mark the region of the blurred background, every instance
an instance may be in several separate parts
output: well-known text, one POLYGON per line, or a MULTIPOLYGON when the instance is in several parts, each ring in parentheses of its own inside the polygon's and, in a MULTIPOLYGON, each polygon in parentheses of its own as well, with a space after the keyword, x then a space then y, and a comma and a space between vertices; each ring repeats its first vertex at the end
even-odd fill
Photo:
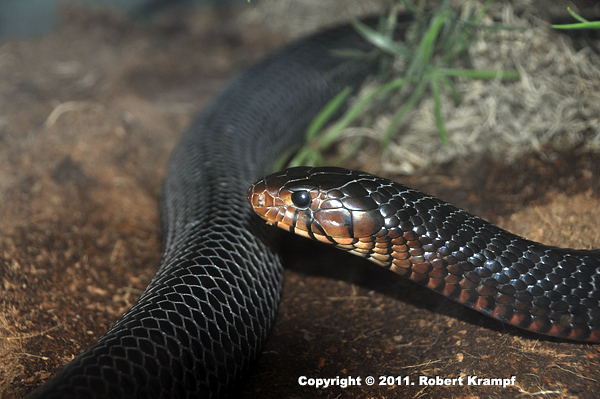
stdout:
MULTIPOLYGON (((62 0, 0 0, 0 36, 29 36, 41 34, 59 26, 59 7, 62 0)), ((104 6, 112 6, 122 10, 132 18, 141 19, 149 18, 155 13, 168 7, 179 6, 191 6, 219 4, 226 4, 243 3, 247 0, 75 0, 71 2, 87 3, 104 6)))

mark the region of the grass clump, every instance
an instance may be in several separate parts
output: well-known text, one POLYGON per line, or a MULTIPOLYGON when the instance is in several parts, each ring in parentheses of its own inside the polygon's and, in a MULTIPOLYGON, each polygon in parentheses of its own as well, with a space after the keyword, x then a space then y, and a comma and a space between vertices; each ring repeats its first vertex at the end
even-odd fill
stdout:
MULTIPOLYGON (((485 25, 479 23, 494 0, 489 0, 477 10, 472 4, 463 18, 458 10, 450 9, 448 0, 443 0, 441 7, 426 12, 423 7, 414 5, 408 0, 403 0, 393 7, 388 15, 381 19, 376 30, 356 20, 351 22, 360 35, 375 46, 376 55, 381 59, 383 83, 365 95, 346 110, 336 122, 329 124, 330 120, 342 107, 351 93, 349 88, 338 94, 319 114, 308 128, 306 143, 287 166, 324 164, 323 153, 340 137, 340 133, 368 110, 388 100, 393 95, 401 95, 404 103, 395 113, 381 143, 381 151, 385 150, 405 115, 428 93, 433 97, 434 105, 433 113, 440 139, 444 144, 448 144, 448 136, 443 117, 441 96, 442 90, 448 90, 455 102, 460 102, 461 96, 454 86, 455 78, 488 79, 518 79, 520 75, 516 71, 478 70, 472 67, 468 52, 470 46, 490 33, 502 29, 513 29, 499 24, 485 25), (390 78, 390 59, 402 59, 404 65, 400 76, 390 78), (412 21, 408 27, 397 22, 402 4, 412 15, 412 21), (402 40, 393 39, 398 29, 407 29, 402 40)), ((338 50, 340 54, 350 57, 372 58, 374 54, 338 50)), ((352 156, 359 147, 359 142, 352 152, 343 156, 339 163, 352 156)))

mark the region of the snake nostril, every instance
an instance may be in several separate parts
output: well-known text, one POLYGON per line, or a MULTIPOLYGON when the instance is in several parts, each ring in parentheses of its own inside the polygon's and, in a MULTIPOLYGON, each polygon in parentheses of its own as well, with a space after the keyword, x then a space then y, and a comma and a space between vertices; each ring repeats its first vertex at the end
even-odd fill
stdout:
POLYGON ((256 206, 260 207, 264 207, 266 203, 265 199, 265 195, 263 194, 259 194, 257 197, 256 206))

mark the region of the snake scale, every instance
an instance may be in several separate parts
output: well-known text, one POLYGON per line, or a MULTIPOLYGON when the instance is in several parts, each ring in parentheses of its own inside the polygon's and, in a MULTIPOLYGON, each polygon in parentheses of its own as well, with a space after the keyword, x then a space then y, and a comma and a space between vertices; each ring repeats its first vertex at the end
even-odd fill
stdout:
POLYGON ((246 192, 251 183, 270 171, 275 160, 283 150, 301 141, 308 124, 329 101, 348 86, 357 87, 378 68, 376 63, 336 56, 332 49, 373 50, 348 24, 298 41, 269 56, 234 79, 198 117, 173 152, 165 176, 160 207, 161 215, 162 250, 160 268, 136 303, 93 345, 73 360, 27 398, 191 398, 224 397, 260 352, 274 319, 281 291, 283 269, 277 247, 277 234, 256 217, 246 201, 246 192))
MULTIPOLYGON (((349 85, 355 88, 378 68, 375 62, 337 57, 331 49, 373 50, 350 26, 343 26, 300 40, 271 55, 233 80, 222 93, 202 112, 174 150, 165 177, 160 205, 163 248, 159 270, 137 302, 95 343, 27 397, 34 398, 213 398, 226 396, 260 352, 272 324, 280 296, 283 268, 278 254, 276 230, 260 222, 247 203, 246 188, 270 171, 274 161, 283 150, 301 141, 306 127, 323 106, 349 85)), ((369 175, 333 171, 333 182, 319 202, 326 203, 328 195, 368 193, 370 200, 331 198, 328 205, 342 203, 351 222, 360 211, 363 231, 388 228, 396 234, 390 239, 361 239, 346 227, 350 239, 337 236, 339 223, 322 221, 320 240, 334 241, 363 255, 368 254, 385 264, 391 261, 393 269, 482 312, 535 331, 588 340, 598 339, 598 253, 555 249, 526 241, 432 197, 400 185, 393 190, 376 189, 375 185, 392 186, 369 175), (534 308, 548 313, 543 320, 514 316, 523 310, 507 304, 512 295, 513 303, 528 303, 525 299, 535 296, 534 308), (351 178, 371 182, 361 189, 339 177, 349 174, 351 178), (399 256, 382 247, 385 240, 389 248, 404 248, 405 255, 399 256), (405 211, 391 210, 403 201, 408 207, 405 211), (487 298, 496 294, 502 309, 487 298), (470 259, 473 266, 470 270, 464 263, 470 259), (458 222, 467 222, 467 227, 461 228, 458 222), (461 272, 467 278, 458 283, 461 272)), ((309 196, 316 194, 313 178, 283 172, 297 184, 312 183, 309 196)), ((301 213, 289 208, 295 224, 301 213)))

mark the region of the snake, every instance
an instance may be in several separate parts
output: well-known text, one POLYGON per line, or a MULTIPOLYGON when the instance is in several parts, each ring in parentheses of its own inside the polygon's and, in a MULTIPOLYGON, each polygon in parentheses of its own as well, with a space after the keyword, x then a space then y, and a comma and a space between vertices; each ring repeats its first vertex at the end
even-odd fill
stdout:
MULTIPOLYGON (((371 54, 377 50, 350 26, 346 25, 314 34, 277 50, 233 79, 224 90, 202 111, 174 149, 167 167, 160 199, 161 258, 158 270, 140 297, 105 334, 26 398, 227 398, 260 353, 272 326, 281 294, 284 267, 279 253, 280 231, 263 222, 248 205, 247 188, 272 171, 273 164, 283 151, 303 141, 306 128, 325 105, 350 86, 354 91, 380 68, 376 57, 342 57, 336 48, 371 54)), ((397 193, 390 189, 397 186, 352 171, 352 181, 342 181, 347 172, 333 174, 334 183, 322 183, 316 169, 307 180, 289 171, 280 176, 292 177, 296 186, 317 183, 332 189, 326 195, 348 192, 351 197, 308 201, 322 207, 343 203, 354 228, 338 236, 337 221, 318 220, 321 234, 306 231, 306 235, 342 245, 386 264, 393 258, 390 267, 449 296, 493 316, 544 332, 577 339, 597 340, 597 254, 554 249, 528 243, 432 198, 402 187, 397 193), (378 236, 387 224, 394 233, 384 240, 378 236), (379 228, 372 239, 358 235, 379 228), (403 201, 407 204, 404 210, 390 210, 403 201), (371 199, 356 197, 367 190, 371 199), (357 181, 372 182, 360 189, 357 181), (411 248, 398 258, 401 247, 411 248), (381 208, 371 208, 380 199, 381 208), (527 319, 526 304, 532 305, 527 319), (501 302, 515 297, 513 304, 501 302), (395 217, 401 222, 394 230, 395 217), (527 303, 528 293, 535 298, 527 303), (528 283, 535 278, 539 285, 528 283), (470 261, 473 269, 464 267, 470 261)), ((287 227, 299 232, 298 221, 308 217, 304 198, 297 209, 288 208, 295 222, 287 227)), ((406 30, 411 16, 398 16, 399 36, 406 30)), ((290 198, 316 193, 312 187, 301 194, 290 194, 290 198)), ((377 19, 364 21, 373 27, 377 19)))
POLYGON ((438 198, 402 184, 364 172, 335 167, 295 167, 271 174, 257 181, 248 189, 247 198, 254 211, 269 224, 298 235, 333 245, 369 260, 472 309, 508 324, 537 333, 573 340, 595 342, 600 341, 600 251, 552 247, 520 237, 438 198))
MULTIPOLYGON (((364 80, 379 70, 379 58, 370 56, 376 49, 347 24, 306 37, 277 50, 233 79, 197 117, 173 151, 166 169, 160 200, 161 259, 157 272, 139 298, 103 336, 30 394, 27 398, 221 398, 229 395, 260 353, 274 320, 281 293, 284 269, 280 255, 279 234, 261 221, 247 204, 246 190, 254 181, 272 171, 274 162, 285 150, 302 142, 307 128, 316 115, 334 98, 349 87, 357 90, 364 80), (344 57, 334 50, 347 50, 364 53, 365 57, 344 57)), ((399 16, 400 35, 411 17, 399 16)), ((380 18, 367 18, 363 23, 374 26, 380 18)))

